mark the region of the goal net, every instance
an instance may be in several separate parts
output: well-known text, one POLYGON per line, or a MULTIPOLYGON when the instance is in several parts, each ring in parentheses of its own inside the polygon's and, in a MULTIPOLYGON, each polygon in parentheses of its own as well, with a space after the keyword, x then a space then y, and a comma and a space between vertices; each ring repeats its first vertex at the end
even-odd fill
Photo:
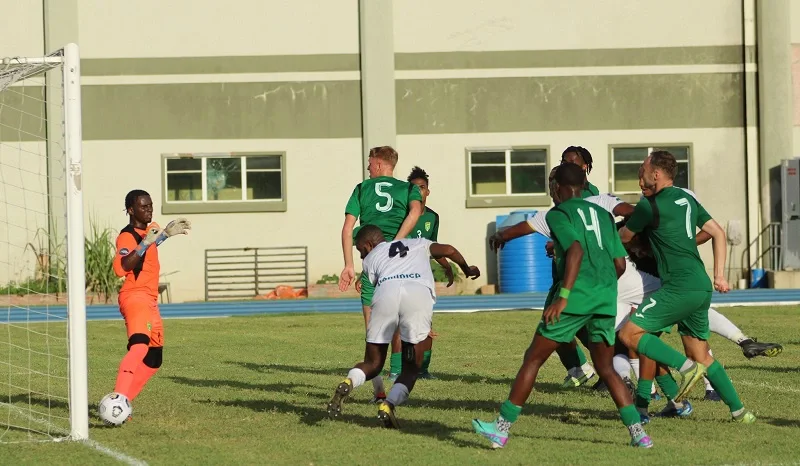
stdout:
POLYGON ((88 437, 88 422, 83 215, 81 184, 80 74, 77 45, 71 44, 47 56, 5 58, 0 60, 0 443, 88 437))

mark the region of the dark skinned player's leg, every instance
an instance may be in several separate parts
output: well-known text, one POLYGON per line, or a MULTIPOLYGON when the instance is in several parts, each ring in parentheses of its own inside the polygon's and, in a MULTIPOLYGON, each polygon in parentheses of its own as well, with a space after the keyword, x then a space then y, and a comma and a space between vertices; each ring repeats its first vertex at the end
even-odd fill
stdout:
POLYGON ((618 409, 622 420, 628 429, 631 435, 634 440, 646 436, 642 427, 640 419, 634 406, 632 397, 630 392, 620 376, 616 372, 613 367, 613 358, 615 351, 614 346, 604 341, 590 343, 589 349, 596 370, 600 378, 608 388, 608 390, 618 409))
POLYGON ((402 348, 402 364, 401 371, 388 395, 386 400, 379 409, 379 418, 387 428, 399 428, 398 422, 394 414, 395 407, 405 402, 413 389, 418 378, 422 367, 423 362, 424 348, 430 345, 431 338, 427 337, 424 341, 414 344, 403 341, 401 342, 402 348))
MULTIPOLYGON (((534 337, 532 342, 525 353, 523 363, 519 370, 511 389, 508 399, 503 406, 509 402, 517 407, 521 407, 527 400, 534 386, 539 369, 550 356, 561 344, 542 336, 537 333, 534 337)), ((509 422, 514 422, 522 408, 520 408, 513 417, 513 420, 506 418, 509 422)), ((501 417, 503 414, 503 407, 501 407, 501 417)))
POLYGON ((346 379, 341 382, 337 387, 335 392, 327 407, 328 415, 333 418, 338 417, 341 413, 342 405, 354 389, 358 387, 368 380, 372 379, 379 375, 385 361, 389 345, 384 344, 366 343, 364 361, 355 365, 349 372, 346 379))

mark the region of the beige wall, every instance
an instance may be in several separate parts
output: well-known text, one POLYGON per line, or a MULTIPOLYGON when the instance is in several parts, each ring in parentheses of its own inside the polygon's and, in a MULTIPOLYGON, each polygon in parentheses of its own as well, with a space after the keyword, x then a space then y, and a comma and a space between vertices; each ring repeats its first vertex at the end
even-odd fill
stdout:
POLYGON ((84 58, 183 57, 353 53, 358 53, 358 0, 270 0, 234 0, 226 2, 201 2, 190 0, 144 0, 133 2, 79 0, 80 43, 84 58))
POLYGON ((12 56, 41 56, 44 51, 43 18, 43 0, 1 0, 0 5, 0 12, 2 12, 2 19, 0 27, 0 58, 12 56))
POLYGON ((85 205, 88 220, 90 214, 117 231, 128 223, 124 211, 124 195, 131 189, 144 189, 151 193, 154 203, 154 219, 162 225, 178 215, 161 215, 161 171, 156 169, 161 162, 161 153, 189 152, 286 151, 288 211, 275 213, 199 214, 185 215, 194 223, 190 236, 173 238, 159 248, 162 273, 179 272, 169 277, 173 301, 202 300, 204 295, 204 250, 215 248, 290 246, 308 246, 310 262, 309 279, 314 281, 324 274, 338 274, 342 267, 340 236, 344 206, 353 188, 360 180, 360 139, 337 139, 333 140, 130 141, 89 141, 84 143, 85 205), (147 169, 131 173, 131 163, 120 164, 121 160, 134 161, 147 169))
MULTIPOLYGON (((398 136, 400 159, 396 172, 397 177, 405 178, 413 165, 421 165, 431 177, 431 194, 428 203, 441 216, 440 240, 456 245, 466 257, 484 270, 494 256, 486 252, 487 225, 495 221, 496 216, 523 209, 509 208, 481 208, 465 209, 464 202, 466 185, 465 148, 517 145, 550 145, 550 165, 558 163, 562 149, 570 145, 581 145, 593 152, 594 168, 589 178, 602 193, 610 190, 609 144, 692 143, 694 151, 692 162, 693 190, 710 213, 724 228, 729 220, 746 221, 745 202, 744 157, 735 156, 743 153, 743 132, 739 129, 676 129, 602 132, 547 132, 484 134, 463 134, 424 136, 398 136), (719 191, 728 193, 724 198, 719 196, 719 191)), ((705 247, 700 249, 710 271, 712 266, 711 247, 705 247)), ((734 251, 734 263, 740 263, 741 246, 734 251)), ((485 275, 474 284, 487 283, 485 275)))
POLYGON ((741 44, 741 4, 728 0, 682 0, 667 2, 639 2, 624 0, 605 0, 599 8, 598 3, 590 0, 573 0, 562 2, 547 0, 471 0, 459 1, 395 0, 394 5, 395 32, 394 39, 396 52, 470 51, 495 50, 529 50, 682 46, 727 45, 741 44))

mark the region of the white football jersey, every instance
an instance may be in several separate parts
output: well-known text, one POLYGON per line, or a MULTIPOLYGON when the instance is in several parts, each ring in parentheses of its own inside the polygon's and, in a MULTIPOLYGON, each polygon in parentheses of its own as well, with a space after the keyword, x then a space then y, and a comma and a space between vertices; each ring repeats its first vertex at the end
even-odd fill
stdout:
MULTIPOLYGON (((616 207, 624 201, 611 194, 601 194, 601 195, 586 197, 584 200, 599 206, 613 215, 613 212, 616 207)), ((548 211, 538 211, 535 215, 527 220, 528 224, 532 227, 534 231, 544 235, 550 238, 550 230, 545 219, 548 211)))
POLYGON ((376 285, 376 293, 380 290, 381 284, 391 281, 411 280, 425 285, 435 297, 435 285, 430 263, 430 246, 433 242, 423 238, 415 238, 384 242, 378 245, 367 255, 362 264, 363 270, 372 284, 376 285))

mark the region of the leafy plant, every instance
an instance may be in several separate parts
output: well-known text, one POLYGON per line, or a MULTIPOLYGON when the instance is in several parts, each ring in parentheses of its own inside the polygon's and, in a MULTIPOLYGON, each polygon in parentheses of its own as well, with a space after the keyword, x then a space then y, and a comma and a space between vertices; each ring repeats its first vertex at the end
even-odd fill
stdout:
POLYGON ((25 280, 18 285, 13 285, 20 288, 16 294, 27 288, 27 293, 56 294, 66 292, 66 256, 63 240, 57 243, 50 237, 45 229, 39 227, 32 241, 26 244, 25 251, 31 250, 36 262, 36 270, 34 276, 25 280))
POLYGON ((84 241, 85 264, 85 282, 87 292, 93 293, 107 302, 119 292, 123 280, 116 276, 112 265, 116 251, 113 239, 113 232, 107 228, 101 228, 91 217, 89 235, 84 241))
POLYGON ((332 275, 324 275, 320 278, 322 279, 317 280, 316 284, 320 285, 327 284, 338 284, 339 280, 339 276, 335 274, 332 275))
MULTIPOLYGON (((445 269, 437 262, 431 258, 430 264, 433 271, 434 281, 447 283, 448 281, 447 277, 445 273, 445 269)), ((451 262, 448 262, 453 272, 454 278, 454 283, 460 283, 463 279, 463 275, 457 265, 451 262)))

